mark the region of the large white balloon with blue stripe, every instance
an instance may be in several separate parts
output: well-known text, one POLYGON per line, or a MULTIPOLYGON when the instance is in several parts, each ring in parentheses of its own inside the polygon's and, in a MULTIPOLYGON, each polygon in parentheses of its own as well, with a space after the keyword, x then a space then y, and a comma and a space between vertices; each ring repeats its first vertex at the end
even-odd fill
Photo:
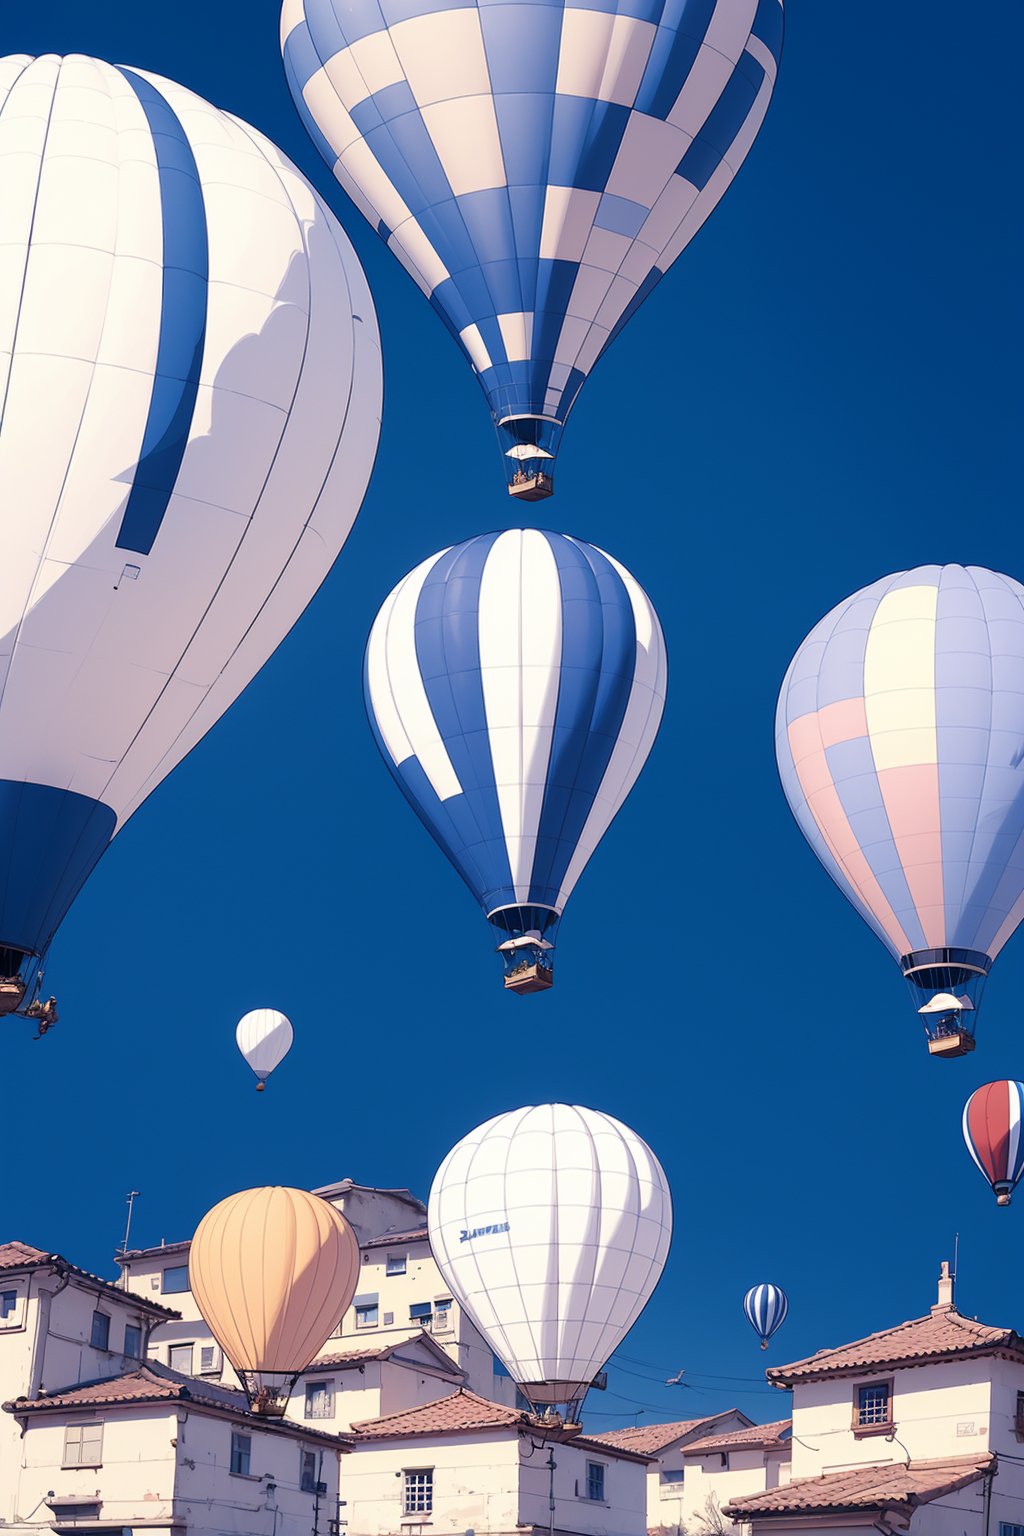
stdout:
POLYGON ((517 992, 541 990, 551 983, 554 931, 576 881, 639 775, 659 729, 668 679, 662 627, 647 594, 618 562, 589 544, 562 534, 525 529, 482 535, 425 560, 388 596, 373 625, 365 657, 365 689, 370 720, 380 749, 406 797, 468 885, 501 938, 508 987, 517 992))
POLYGON ((71 902, 109 842, 155 786, 203 736, 264 663, 320 585, 346 538, 367 484, 378 437, 381 371, 375 313, 358 260, 331 212, 286 158, 256 131, 171 81, 83 56, 0 59, 0 512, 5 573, 0 589, 0 974, 34 972, 71 902))
POLYGON ((775 83, 783 35, 783 0, 380 0, 284 0, 281 32, 287 78, 300 115, 335 177, 440 313, 478 376, 496 422, 513 493, 535 500, 552 489, 551 462, 572 404, 597 359, 693 237, 727 190, 761 127, 775 83))

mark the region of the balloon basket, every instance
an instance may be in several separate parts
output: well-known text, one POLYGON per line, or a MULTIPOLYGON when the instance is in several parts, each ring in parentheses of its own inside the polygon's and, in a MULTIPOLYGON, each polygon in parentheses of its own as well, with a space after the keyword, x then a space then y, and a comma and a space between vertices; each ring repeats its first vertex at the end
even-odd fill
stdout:
POLYGON ((525 476, 520 480, 513 479, 508 485, 508 492, 510 496, 526 501, 534 501, 550 497, 553 493, 553 481, 550 475, 540 472, 534 475, 525 476))
POLYGON ((527 995, 550 989, 553 985, 553 970, 546 966, 535 964, 521 967, 504 976, 504 988, 520 995, 527 995))
POLYGON ((928 1038, 928 1050, 930 1055, 949 1058, 961 1057, 969 1054, 975 1050, 976 1044, 974 1037, 966 1031, 954 1031, 950 1033, 928 1038))
POLYGON ((16 1012, 20 1007, 26 993, 26 984, 16 977, 0 978, 0 1016, 8 1015, 16 1012))

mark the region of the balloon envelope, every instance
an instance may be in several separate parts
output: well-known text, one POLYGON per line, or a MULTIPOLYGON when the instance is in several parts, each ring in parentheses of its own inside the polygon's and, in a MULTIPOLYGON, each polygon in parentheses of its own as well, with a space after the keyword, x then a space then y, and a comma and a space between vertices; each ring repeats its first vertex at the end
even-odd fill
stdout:
POLYGON ((972 1094, 965 1105, 963 1116, 963 1135, 971 1157, 990 1185, 1000 1205, 1007 1205, 1024 1169, 1024 1139, 1021 1132, 1024 1107, 1024 1084, 1009 1079, 985 1084, 972 1094))
POLYGON ((458 6, 419 0, 285 0, 280 27, 286 74, 295 104, 314 142, 339 182, 441 315, 480 380, 506 454, 526 443, 553 454, 572 404, 599 356, 693 237, 730 185, 764 120, 776 77, 783 32, 782 0, 640 0, 589 7, 552 0, 481 0, 458 6))
POLYGON ((602 551, 567 536, 529 529, 483 535, 432 557, 405 578, 383 604, 369 637, 365 666, 366 705, 379 748, 401 789, 478 900, 485 915, 503 935, 548 934, 548 939, 582 870, 638 777, 658 731, 667 687, 667 661, 660 623, 649 599, 632 576, 602 551))
POLYGON ((281 1414, 295 1376, 312 1361, 341 1320, 354 1295, 359 1269, 359 1246, 350 1224, 335 1207, 309 1192, 285 1187, 263 1187, 234 1194, 213 1207, 199 1223, 189 1253, 189 1283, 202 1315, 242 1382, 256 1411, 281 1414))
POLYGON ((1021 793, 1021 745, 1024 740, 1024 587, 1011 578, 980 568, 926 566, 884 578, 844 601, 816 626, 797 652, 782 687, 777 716, 777 756, 785 793, 799 825, 824 866, 919 990, 915 1007, 926 1003, 928 991, 953 993, 975 1004, 989 967, 1024 915, 1024 797, 1021 793))
POLYGON ((328 208, 291 164, 264 136, 169 80, 92 59, 18 56, 0 59, 0 192, 5 256, 0 268, 0 383, 5 395, 0 441, 0 504, 4 518, 4 574, 0 599, 0 951, 40 955, 105 847, 154 787, 194 746, 262 666, 316 591, 345 540, 365 490, 376 447, 381 389, 379 343, 373 306, 359 263, 328 208))
POLYGON ((788 1313, 788 1298, 781 1288, 770 1283, 763 1283, 749 1289, 744 1297, 743 1308, 748 1321, 760 1339, 762 1349, 766 1348, 770 1339, 782 1325, 788 1313))
POLYGON ((240 1020, 236 1028, 236 1044, 261 1085, 290 1051, 293 1041, 293 1031, 291 1023, 285 1015, 273 1009, 258 1009, 249 1012, 240 1020))
POLYGON ((672 1235, 671 1199, 665 1175, 653 1152, 640 1137, 609 1115, 576 1106, 548 1104, 511 1111, 491 1119, 462 1139, 444 1160, 434 1180, 427 1207, 431 1250, 451 1289, 532 1403, 577 1403, 640 1314, 660 1278, 672 1235))

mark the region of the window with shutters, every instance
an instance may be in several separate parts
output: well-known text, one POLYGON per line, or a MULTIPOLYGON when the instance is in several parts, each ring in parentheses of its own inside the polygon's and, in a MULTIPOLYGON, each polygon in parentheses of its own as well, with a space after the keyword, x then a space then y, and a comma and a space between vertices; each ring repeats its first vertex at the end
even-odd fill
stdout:
POLYGON ((62 1466, 67 1467, 101 1467, 102 1460, 103 1424, 99 1421, 90 1421, 66 1426, 65 1432, 62 1466))

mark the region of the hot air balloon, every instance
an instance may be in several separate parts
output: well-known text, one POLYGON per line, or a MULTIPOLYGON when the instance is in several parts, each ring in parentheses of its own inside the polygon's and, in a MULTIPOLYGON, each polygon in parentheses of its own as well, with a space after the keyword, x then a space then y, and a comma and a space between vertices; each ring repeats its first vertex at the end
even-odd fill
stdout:
POLYGON ((33 980, 58 926, 104 850, 153 788, 191 750, 265 662, 318 588, 345 540, 368 482, 378 435, 381 371, 375 311, 356 255, 327 207, 285 157, 258 132, 169 80, 83 56, 0 59, 0 185, 4 259, 0 266, 0 501, 5 529, 4 579, 0 593, 0 1013, 32 1006, 33 980))
MULTIPOLYGON (((926 566, 883 578, 843 602, 819 623, 800 647, 785 677, 778 706, 776 739, 778 763, 787 799, 805 836, 832 877, 901 966, 933 1055, 958 1056, 973 1050, 976 1013, 990 967, 1024 913, 1024 587, 1010 578, 978 567, 926 566)), ((822 956, 822 967, 849 973, 848 961, 822 956)))
POLYGON ((656 612, 636 580, 610 556, 568 536, 528 529, 482 535, 427 559, 396 587, 379 612, 368 640, 364 678, 368 713, 381 753, 409 801, 471 890, 502 940, 506 988, 521 993, 544 990, 553 983, 553 942, 560 915, 582 870, 629 792, 655 740, 663 709, 667 677, 664 641, 656 612))
POLYGON ((1001 1080, 981 1086, 968 1099, 963 1112, 963 1134, 970 1155, 992 1188, 999 1206, 1009 1206, 1011 1195, 1024 1171, 1024 1138, 1021 1134, 1024 1105, 1024 1082, 1001 1080))
POLYGON ((782 1288, 770 1283, 763 1283, 750 1288, 744 1296, 743 1307, 746 1318, 760 1339, 761 1350, 766 1350, 771 1338, 784 1322, 788 1313, 788 1298, 782 1288))
POLYGON ((236 1040, 239 1050, 257 1078, 256 1089, 259 1093, 265 1090, 266 1080, 288 1053, 293 1043, 293 1031, 291 1023, 285 1015, 273 1009, 259 1009, 248 1012, 236 1026, 236 1040))
POLYGON ((386 0, 284 0, 281 33, 286 76, 300 117, 334 176, 440 314, 479 379, 493 417, 512 495, 531 500, 551 494, 553 463, 569 411, 597 359, 693 237, 727 190, 760 130, 774 86, 784 30, 782 0, 648 0, 583 7, 560 0, 444 5, 386 0))
POLYGON ((662 1273, 672 1236, 671 1198, 665 1175, 654 1153, 638 1135, 607 1114, 578 1106, 547 1104, 510 1111, 490 1119, 461 1140, 445 1158, 434 1179, 427 1206, 431 1251, 452 1291, 532 1405, 547 1412, 563 1404, 574 1422, 586 1391, 643 1310, 662 1273))
POLYGON ((253 1411, 269 1417, 282 1417, 298 1374, 310 1364, 340 1322, 355 1293, 360 1258, 358 1242, 348 1221, 334 1206, 308 1192, 283 1186, 246 1190, 222 1200, 205 1215, 197 1228, 189 1252, 189 1284, 202 1316, 239 1377, 253 1411))

